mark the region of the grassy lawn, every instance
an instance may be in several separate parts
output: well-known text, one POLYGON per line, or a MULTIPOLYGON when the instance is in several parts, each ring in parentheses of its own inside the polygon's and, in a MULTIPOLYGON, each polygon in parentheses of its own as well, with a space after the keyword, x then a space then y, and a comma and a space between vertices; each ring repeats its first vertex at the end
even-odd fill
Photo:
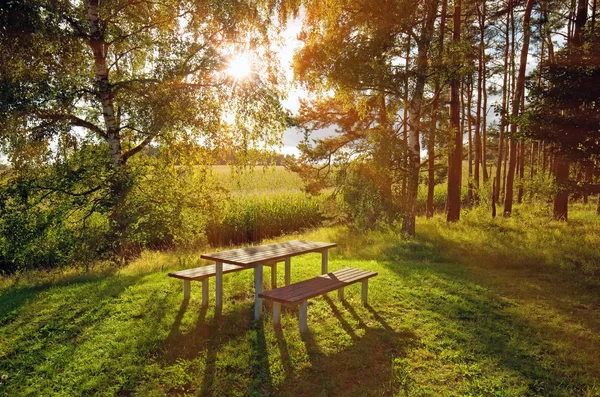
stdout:
MULTIPOLYGON (((335 293, 309 301, 309 333, 300 336, 296 308, 283 310, 281 330, 273 328, 268 304, 262 322, 253 323, 252 270, 225 275, 223 312, 215 318, 213 280, 209 309, 201 309, 200 283, 192 284, 192 299, 184 304, 182 282, 166 276, 170 270, 199 266, 198 254, 146 252, 139 260, 120 270, 98 270, 85 274, 25 274, 0 281, 0 376, 0 396, 43 395, 251 395, 328 396, 332 395, 485 396, 600 396, 600 283, 596 269, 600 261, 600 222, 589 207, 572 211, 569 225, 552 222, 542 215, 491 220, 475 211, 465 215, 459 224, 449 225, 440 217, 429 220, 418 218, 417 239, 402 239, 393 230, 360 234, 344 228, 326 228, 280 239, 299 238, 337 242, 340 246, 330 254, 330 271, 350 266, 377 271, 379 276, 370 280, 368 307, 361 306, 359 284, 348 288, 343 303, 335 293)), ((320 255, 307 255, 292 259, 292 282, 319 274, 320 255)), ((278 274, 283 284, 282 266, 278 274)))

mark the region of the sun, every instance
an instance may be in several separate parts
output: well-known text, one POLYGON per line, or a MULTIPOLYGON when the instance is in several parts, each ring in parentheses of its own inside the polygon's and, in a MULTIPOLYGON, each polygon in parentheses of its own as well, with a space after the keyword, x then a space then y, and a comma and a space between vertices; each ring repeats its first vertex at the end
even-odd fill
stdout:
POLYGON ((232 57, 228 64, 226 71, 227 74, 236 79, 243 79, 249 76, 252 70, 252 66, 248 54, 239 54, 232 57))

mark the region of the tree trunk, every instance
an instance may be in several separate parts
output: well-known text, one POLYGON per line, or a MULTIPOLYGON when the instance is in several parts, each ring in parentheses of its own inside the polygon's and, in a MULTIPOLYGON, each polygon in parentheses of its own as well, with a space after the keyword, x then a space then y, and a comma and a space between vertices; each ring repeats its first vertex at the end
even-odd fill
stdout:
MULTIPOLYGON (((403 129, 403 139, 406 146, 406 154, 404 164, 408 171, 410 168, 410 163, 408 144, 409 113, 409 73, 410 63, 411 41, 411 37, 409 36, 407 41, 405 70, 404 103, 404 112, 403 116, 404 120, 403 129)), ((408 173, 402 177, 401 201, 404 207, 402 212, 407 212, 408 202, 407 203, 408 189, 408 173)))
MULTIPOLYGON (((592 168, 590 165, 586 165, 585 168, 585 174, 584 179, 586 184, 591 184, 592 182, 592 175, 593 173, 592 168)), ((584 192, 583 197, 583 202, 584 204, 588 204, 589 198, 589 194, 586 192, 584 192)))
POLYGON ((104 138, 108 142, 113 167, 117 170, 123 165, 123 160, 119 128, 115 115, 113 94, 109 79, 109 73, 106 61, 106 57, 109 45, 104 39, 99 13, 99 0, 88 0, 88 22, 90 30, 90 38, 89 43, 94 57, 97 91, 98 89, 98 97, 102 105, 106 134, 104 138))
POLYGON ((568 201, 569 193, 567 184, 569 179, 569 161, 562 155, 556 155, 555 176, 559 190, 554 199, 554 203, 553 216, 555 220, 568 220, 568 201))
MULTIPOLYGON (((449 153, 448 188, 448 206, 447 221, 454 222, 460 220, 460 211, 462 163, 462 155, 463 139, 460 129, 459 76, 453 75, 451 82, 450 119, 451 125, 451 129, 454 136, 453 145, 449 153)), ((461 0, 455 0, 453 20, 453 41, 459 44, 461 33, 461 0)))
POLYGON ((409 171, 407 193, 407 211, 405 222, 403 222, 402 231, 410 235, 415 235, 416 204, 417 200, 419 182, 420 160, 420 143, 421 113, 424 90, 427 77, 428 61, 428 54, 431 43, 435 21, 437 16, 438 0, 428 0, 425 4, 427 17, 417 44, 416 73, 415 87, 409 108, 409 130, 408 141, 409 163, 409 171))
POLYGON ((535 167, 536 151, 537 153, 536 147, 536 143, 532 141, 531 143, 530 152, 530 159, 529 163, 530 167, 529 172, 530 185, 529 190, 530 197, 533 201, 534 194, 533 187, 533 182, 535 174, 535 167))
POLYGON ((518 194, 518 198, 517 200, 519 204, 522 203, 524 191, 523 188, 524 179, 525 155, 525 141, 521 141, 519 147, 519 155, 520 159, 519 164, 519 179, 518 194))
POLYGON ((479 55, 481 62, 481 66, 480 71, 482 84, 480 89, 483 97, 482 120, 480 128, 481 149, 480 154, 480 158, 483 174, 483 181, 488 183, 489 177, 486 165, 487 130, 487 78, 486 80, 487 69, 485 51, 485 25, 487 18, 487 11, 486 0, 482 0, 482 4, 480 30, 480 51, 479 55))
MULTIPOLYGON (((439 73, 435 73, 435 79, 434 96, 432 105, 431 126, 428 144, 428 191, 426 207, 426 214, 427 218, 432 217, 434 212, 434 202, 435 176, 435 144, 437 128, 437 121, 440 98, 440 80, 439 73)), ((442 0, 442 8, 440 26, 440 39, 438 55, 438 59, 442 59, 445 34, 445 27, 447 7, 447 0, 442 0)))
MULTIPOLYGON (((480 165, 482 165, 484 175, 485 177, 486 171, 485 164, 482 164, 482 146, 481 142, 482 120, 481 114, 482 112, 483 90, 484 59, 485 54, 484 47, 484 35, 485 31, 484 20, 478 6, 477 8, 480 27, 480 38, 478 58, 477 89, 477 105, 474 138, 475 150, 475 156, 474 183, 476 195, 478 195, 480 186, 479 183, 480 165)), ((485 1, 483 4, 485 10, 485 1)), ((477 196, 475 200, 477 201, 477 196)))
POLYGON ((467 126, 466 130, 468 141, 468 151, 467 155, 468 173, 468 179, 467 200, 466 204, 469 208, 473 203, 473 151, 472 134, 470 116, 470 100, 471 90, 470 88, 471 82, 462 82, 461 95, 461 107, 462 111, 461 126, 463 137, 465 130, 465 119, 467 126), (465 86, 466 84, 467 98, 467 103, 465 104, 465 86))
MULTIPOLYGON (((534 4, 534 0, 527 0, 523 18, 523 42, 521 50, 519 69, 512 106, 512 117, 515 118, 518 116, 522 98, 524 97, 525 77, 526 66, 531 32, 530 29, 530 20, 532 9, 534 4)), ((513 120, 510 127, 511 139, 511 149, 506 188, 506 195, 504 205, 504 216, 511 215, 513 200, 513 188, 516 160, 516 153, 512 154, 516 148, 515 142, 515 138, 517 130, 517 124, 513 120)))
MULTIPOLYGON (((497 164, 495 180, 493 192, 493 201, 498 203, 500 196, 500 192, 503 185, 504 177, 501 182, 501 174, 503 167, 502 167, 504 152, 506 124, 508 88, 508 67, 505 67, 503 75, 502 94, 502 105, 500 125, 499 131, 498 152, 497 164)), ((508 65, 509 53, 509 16, 507 13, 505 42, 504 51, 504 65, 508 65)), ((495 206, 494 208, 494 214, 495 212, 495 206)))

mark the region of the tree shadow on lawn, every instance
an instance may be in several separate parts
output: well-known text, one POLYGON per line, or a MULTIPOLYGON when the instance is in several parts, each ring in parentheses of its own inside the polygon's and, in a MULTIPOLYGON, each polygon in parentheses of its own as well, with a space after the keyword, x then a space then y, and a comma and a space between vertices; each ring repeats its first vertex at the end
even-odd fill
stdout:
MULTIPOLYGON (((160 349, 158 359, 161 365, 169 366, 181 360, 191 362, 199 357, 203 358, 201 385, 190 383, 179 388, 187 391, 198 389, 201 395, 211 395, 222 387, 226 377, 227 368, 221 368, 222 364, 227 367, 228 363, 219 363, 218 354, 226 345, 236 341, 247 344, 248 332, 256 330, 258 337, 255 341, 257 345, 250 348, 258 357, 266 357, 266 348, 264 348, 264 335, 262 328, 252 322, 254 304, 243 302, 236 302, 233 308, 228 307, 223 314, 210 307, 201 307, 194 324, 190 329, 182 333, 181 326, 181 321, 186 311, 190 309, 186 300, 183 301, 167 336, 164 340, 160 349)), ((170 390, 171 393, 178 393, 180 390, 170 390)))
MULTIPOLYGON (((28 303, 32 303, 40 294, 52 288, 57 289, 71 286, 86 285, 92 286, 96 283, 114 275, 114 269, 110 270, 91 274, 67 276, 63 277, 58 280, 46 280, 36 283, 23 285, 18 283, 5 289, 0 292, 0 326, 7 326, 18 317, 19 309, 28 303)), ((114 288, 119 288, 117 284, 114 288)))
MULTIPOLYGON (((393 395, 400 387, 394 378, 393 359, 405 356, 408 349, 416 343, 416 335, 409 331, 395 331, 373 307, 365 305, 370 317, 374 318, 377 324, 371 328, 348 301, 334 301, 327 296, 323 297, 342 329, 351 337, 351 343, 344 348, 330 353, 323 351, 322 346, 330 343, 322 332, 313 332, 310 327, 301 337, 305 347, 309 365, 305 365, 300 371, 294 373, 294 364, 291 360, 289 348, 282 329, 278 327, 275 331, 283 367, 285 371, 285 380, 273 393, 277 395, 290 396, 336 396, 393 395), (358 327, 352 327, 342 312, 347 311, 354 320, 358 322, 358 327)), ((296 327, 290 332, 298 332, 296 327)))
POLYGON ((452 264, 424 264, 383 262, 384 266, 403 277, 407 284, 405 293, 409 295, 413 306, 418 307, 426 331, 435 334, 434 342, 426 348, 431 350, 447 364, 452 364, 467 381, 480 380, 470 384, 470 393, 491 392, 484 387, 491 387, 495 391, 518 390, 521 394, 524 381, 527 395, 583 395, 590 384, 585 382, 586 370, 581 371, 580 364, 553 351, 553 343, 561 340, 548 340, 540 335, 543 327, 529 321, 525 314, 519 311, 517 305, 496 292, 494 286, 473 278, 469 271, 452 264), (510 375, 503 379, 496 379, 499 384, 492 385, 495 376, 507 376, 506 369, 510 375), (490 375, 490 385, 483 386, 490 375))
MULTIPOLYGON (((60 387, 58 380, 74 360, 82 342, 86 339, 89 329, 96 327, 105 319, 112 315, 108 302, 118 298, 129 287, 139 282, 141 275, 121 275, 117 276, 95 275, 76 278, 34 286, 21 287, 17 286, 9 288, 5 293, 18 297, 2 302, 1 334, 4 340, 4 349, 0 363, 0 372, 10 374, 11 385, 25 385, 40 379, 52 379, 56 385, 51 387, 60 387)), ((63 384, 63 392, 72 385, 63 384)))

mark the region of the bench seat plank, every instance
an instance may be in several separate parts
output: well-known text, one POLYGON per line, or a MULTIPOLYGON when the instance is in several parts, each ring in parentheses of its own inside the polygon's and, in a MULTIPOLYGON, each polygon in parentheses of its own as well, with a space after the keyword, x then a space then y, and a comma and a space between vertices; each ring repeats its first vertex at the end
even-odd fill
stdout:
MULTIPOLYGON (((216 264, 190 269, 169 273, 168 276, 185 280, 201 280, 205 278, 215 276, 216 272, 216 264)), ((233 265, 229 264, 223 264, 223 274, 239 271, 246 269, 246 267, 233 265)))
POLYGON ((352 268, 347 268, 342 270, 330 273, 279 288, 259 293, 259 297, 284 304, 296 304, 316 296, 324 294, 349 285, 378 275, 376 272, 368 271, 352 268))

